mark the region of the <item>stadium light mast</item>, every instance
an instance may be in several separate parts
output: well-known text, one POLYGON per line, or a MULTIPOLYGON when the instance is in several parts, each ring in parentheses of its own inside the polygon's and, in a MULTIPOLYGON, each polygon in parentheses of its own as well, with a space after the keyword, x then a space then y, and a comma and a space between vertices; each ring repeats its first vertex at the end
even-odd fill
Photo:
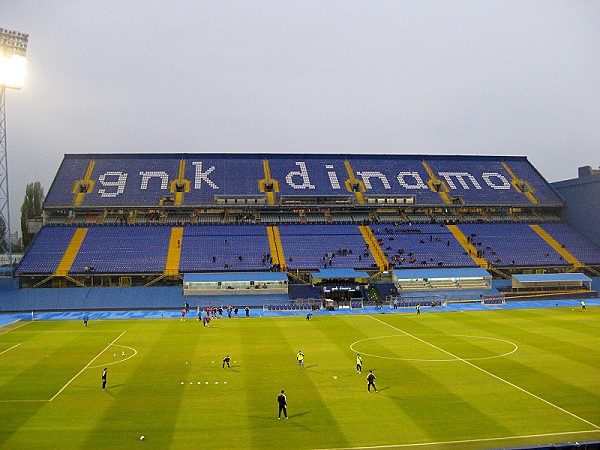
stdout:
MULTIPOLYGON (((24 83, 26 56, 29 35, 27 34, 0 28, 0 255, 6 255, 8 259, 8 267, 12 268, 13 262, 10 221, 9 185, 8 180, 8 156, 6 140, 6 126, 5 99, 6 89, 20 89, 24 83)), ((0 271, 0 276, 4 275, 4 271, 0 271)))

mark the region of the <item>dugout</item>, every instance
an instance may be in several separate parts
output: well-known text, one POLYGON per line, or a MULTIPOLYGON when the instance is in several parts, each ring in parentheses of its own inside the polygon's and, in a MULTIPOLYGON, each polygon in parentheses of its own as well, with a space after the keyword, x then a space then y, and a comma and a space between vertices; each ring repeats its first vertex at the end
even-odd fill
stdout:
POLYGON ((513 292, 542 291, 548 291, 587 290, 592 290, 592 279, 581 273, 562 273, 560 274, 534 274, 512 275, 512 288, 513 292))
POLYGON ((288 294, 288 279, 286 274, 281 272, 236 272, 234 273, 217 273, 185 274, 183 280, 183 295, 198 295, 202 296, 207 295, 261 295, 288 294))

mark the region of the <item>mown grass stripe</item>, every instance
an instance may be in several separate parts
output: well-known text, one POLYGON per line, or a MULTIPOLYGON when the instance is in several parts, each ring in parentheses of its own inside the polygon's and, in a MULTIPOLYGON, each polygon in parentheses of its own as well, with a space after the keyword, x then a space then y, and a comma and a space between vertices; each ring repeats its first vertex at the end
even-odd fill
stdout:
POLYGON ((600 429, 597 425, 553 403, 517 385, 494 374, 476 365, 469 361, 463 359, 454 354, 432 344, 418 337, 404 331, 377 318, 370 316, 373 319, 401 332, 406 334, 421 342, 431 346, 482 372, 536 399, 585 423, 597 429, 600 429))

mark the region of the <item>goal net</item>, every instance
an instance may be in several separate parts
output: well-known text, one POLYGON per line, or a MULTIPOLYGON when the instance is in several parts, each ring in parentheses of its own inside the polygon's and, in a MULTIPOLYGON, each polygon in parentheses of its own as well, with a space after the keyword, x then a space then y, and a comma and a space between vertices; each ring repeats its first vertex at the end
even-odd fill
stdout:
POLYGON ((484 305, 504 305, 505 303, 505 298, 504 294, 483 294, 482 297, 481 304, 484 305))

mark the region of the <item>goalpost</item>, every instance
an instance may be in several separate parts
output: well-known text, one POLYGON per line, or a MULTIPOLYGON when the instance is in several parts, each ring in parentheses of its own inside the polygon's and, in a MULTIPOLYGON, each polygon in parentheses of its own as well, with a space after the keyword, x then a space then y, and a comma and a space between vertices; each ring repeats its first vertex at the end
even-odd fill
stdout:
POLYGON ((481 298, 481 304, 484 305, 505 305, 505 295, 500 293, 498 294, 483 294, 481 298))

